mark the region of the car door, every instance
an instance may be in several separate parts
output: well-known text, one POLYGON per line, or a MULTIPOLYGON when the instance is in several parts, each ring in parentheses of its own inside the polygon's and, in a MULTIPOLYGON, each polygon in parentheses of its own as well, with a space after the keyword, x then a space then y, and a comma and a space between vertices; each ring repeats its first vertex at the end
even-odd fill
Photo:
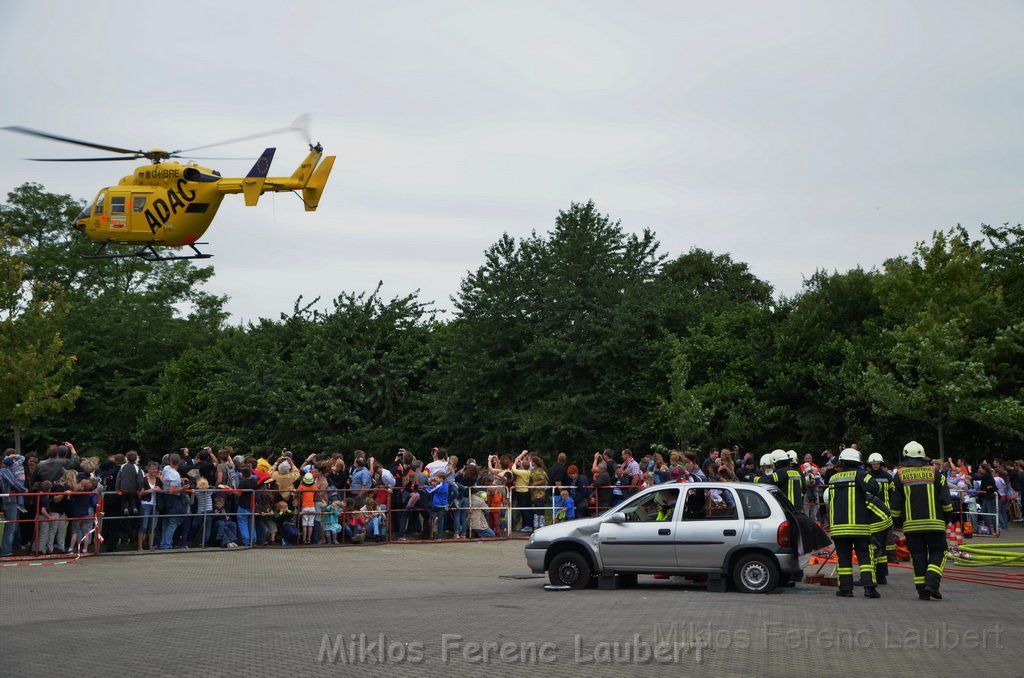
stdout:
POLYGON ((604 571, 659 572, 675 569, 676 560, 674 538, 677 527, 676 510, 679 494, 678 487, 673 486, 642 494, 626 502, 603 520, 598 533, 599 548, 604 571))
POLYGON ((725 486, 696 483, 685 487, 675 535, 675 552, 678 569, 706 571, 720 570, 730 549, 739 544, 742 537, 742 520, 738 511, 734 489, 725 486))

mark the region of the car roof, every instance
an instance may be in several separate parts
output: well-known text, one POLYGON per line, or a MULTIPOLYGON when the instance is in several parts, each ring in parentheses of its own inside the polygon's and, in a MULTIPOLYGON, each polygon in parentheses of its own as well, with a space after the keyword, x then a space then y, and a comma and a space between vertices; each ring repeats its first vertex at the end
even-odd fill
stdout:
POLYGON ((720 489, 724 488, 745 489, 763 493, 769 493, 778 492, 778 488, 774 485, 758 484, 748 482, 732 481, 702 481, 698 482, 675 482, 658 484, 644 489, 644 493, 676 487, 683 488, 695 487, 699 489, 720 489))

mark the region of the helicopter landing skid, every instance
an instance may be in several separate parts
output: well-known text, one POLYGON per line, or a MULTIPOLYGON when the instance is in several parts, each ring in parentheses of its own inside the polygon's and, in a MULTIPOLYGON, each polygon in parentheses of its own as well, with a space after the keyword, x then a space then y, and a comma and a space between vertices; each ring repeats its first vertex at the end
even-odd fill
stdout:
POLYGON ((210 258, 214 255, 204 253, 198 250, 195 245, 204 243, 195 243, 187 245, 194 253, 186 255, 161 255, 152 244, 146 244, 134 252, 110 254, 105 252, 110 241, 100 244, 96 251, 89 255, 81 255, 81 258, 89 260, 98 259, 114 259, 137 258, 147 261, 166 261, 210 258))

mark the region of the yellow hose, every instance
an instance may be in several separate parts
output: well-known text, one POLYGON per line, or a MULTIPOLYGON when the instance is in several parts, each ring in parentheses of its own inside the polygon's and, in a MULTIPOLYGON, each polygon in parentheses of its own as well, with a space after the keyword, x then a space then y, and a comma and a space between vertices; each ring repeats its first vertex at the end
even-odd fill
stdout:
POLYGON ((957 565, 966 567, 1005 566, 1024 567, 1024 554, 1012 551, 998 550, 1004 548, 1024 548, 1024 543, 997 543, 989 545, 972 544, 954 547, 949 550, 950 557, 957 565))

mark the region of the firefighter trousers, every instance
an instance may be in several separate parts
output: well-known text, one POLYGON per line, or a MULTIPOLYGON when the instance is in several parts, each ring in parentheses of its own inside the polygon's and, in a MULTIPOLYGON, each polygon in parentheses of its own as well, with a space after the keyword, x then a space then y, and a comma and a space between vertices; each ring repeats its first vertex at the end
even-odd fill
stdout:
POLYGON ((859 536, 857 537, 834 537, 833 541, 835 545, 837 560, 837 573, 839 581, 839 590, 853 592, 853 553, 856 552, 859 565, 861 585, 870 588, 876 587, 875 570, 869 545, 870 536, 859 536))
POLYGON ((876 581, 880 581, 888 576, 889 551, 890 543, 892 541, 892 553, 895 554, 895 546, 893 538, 893 531, 891 527, 883 531, 872 534, 870 540, 870 550, 875 569, 876 581))
POLYGON ((919 591, 926 586, 933 591, 938 591, 947 555, 948 548, 944 531, 933 531, 911 532, 905 533, 907 547, 910 553, 913 565, 915 586, 919 591))

